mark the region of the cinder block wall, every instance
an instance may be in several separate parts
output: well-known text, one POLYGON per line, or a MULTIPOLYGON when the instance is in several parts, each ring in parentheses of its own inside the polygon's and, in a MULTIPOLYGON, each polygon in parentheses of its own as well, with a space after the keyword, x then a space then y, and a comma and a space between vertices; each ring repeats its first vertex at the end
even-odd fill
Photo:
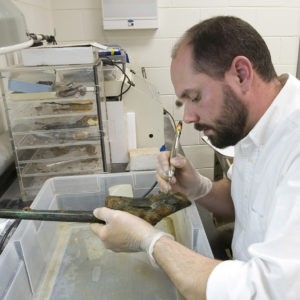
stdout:
MULTIPOLYGON (((289 72, 295 75, 296 71, 300 31, 300 0, 181 0, 158 0, 159 29, 155 30, 125 30, 103 31, 102 22, 101 0, 49 0, 45 1, 31 0, 14 0, 26 17, 29 29, 36 32, 51 33, 55 30, 57 40, 62 42, 69 41, 88 41, 93 40, 105 43, 120 43, 129 53, 132 65, 145 67, 148 78, 158 88, 163 106, 178 120, 182 118, 182 109, 175 108, 174 103, 176 99, 169 75, 170 57, 170 52, 173 45, 186 29, 198 22, 207 18, 218 15, 232 15, 243 18, 255 27, 264 38, 270 50, 278 74, 289 72)), ((201 141, 199 133, 193 130, 193 125, 184 125, 182 137, 182 144, 187 155, 192 161, 195 167, 208 176, 213 177, 213 152, 205 145, 201 141)))

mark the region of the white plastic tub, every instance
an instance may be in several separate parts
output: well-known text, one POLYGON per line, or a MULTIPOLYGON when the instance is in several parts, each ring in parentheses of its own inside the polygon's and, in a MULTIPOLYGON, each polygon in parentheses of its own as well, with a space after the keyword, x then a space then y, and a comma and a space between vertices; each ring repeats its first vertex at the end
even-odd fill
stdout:
MULTIPOLYGON (((75 300, 114 300, 127 299, 134 300, 141 299, 145 300, 164 299, 182 299, 169 279, 161 270, 156 270, 151 266, 145 253, 114 253, 104 248, 101 241, 91 232, 88 224, 55 222, 27 221, 22 221, 0 257, 0 299, 9 300, 23 299, 60 300, 70 299, 75 300)), ((134 197, 140 197, 150 188, 155 180, 155 172, 132 172, 128 173, 58 177, 47 180, 32 204, 32 208, 41 209, 91 210, 104 205, 109 186, 121 184, 132 184, 134 197)), ((161 221, 156 226, 175 235, 177 241, 194 250, 212 258, 212 253, 196 207, 193 205, 161 221)))

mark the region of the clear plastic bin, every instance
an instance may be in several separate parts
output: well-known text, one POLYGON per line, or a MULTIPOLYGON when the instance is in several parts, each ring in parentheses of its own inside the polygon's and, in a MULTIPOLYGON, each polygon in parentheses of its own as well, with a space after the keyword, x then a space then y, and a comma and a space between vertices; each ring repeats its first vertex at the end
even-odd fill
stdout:
MULTIPOLYGON (((148 300, 159 299, 163 300, 182 299, 175 287, 166 275, 162 271, 151 266, 145 253, 114 253, 104 248, 101 241, 89 230, 89 224, 31 221, 22 221, 6 247, 0 257, 0 299, 7 300, 49 299, 54 300, 70 299, 75 300, 90 300, 99 299, 103 300, 138 299, 148 300)), ((32 204, 32 208, 39 209, 57 209, 90 210, 103 205, 110 186, 121 184, 132 184, 134 197, 140 197, 150 188, 155 180, 155 172, 132 172, 128 173, 58 177, 47 180, 32 204)), ((179 242, 192 249, 207 256, 212 258, 212 253, 195 204, 174 214, 162 220, 156 226, 165 231, 171 232, 179 242)))

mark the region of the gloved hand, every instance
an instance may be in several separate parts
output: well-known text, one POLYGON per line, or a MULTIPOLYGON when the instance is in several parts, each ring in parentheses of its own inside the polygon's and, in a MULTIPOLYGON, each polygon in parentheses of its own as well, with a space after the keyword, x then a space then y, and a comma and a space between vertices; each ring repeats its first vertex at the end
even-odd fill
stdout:
POLYGON ((179 154, 175 157, 171 159, 171 163, 175 166, 175 175, 172 179, 171 186, 168 182, 169 159, 170 153, 169 151, 163 151, 158 156, 158 162, 156 172, 156 178, 162 192, 167 192, 171 191, 175 192, 179 192, 185 195, 191 202, 205 196, 210 192, 212 187, 212 183, 210 179, 204 176, 200 175, 186 158, 179 154))
POLYGON ((91 229, 103 242, 106 248, 110 249, 116 252, 133 252, 144 251, 152 256, 153 246, 154 246, 153 242, 158 236, 167 235, 154 227, 142 219, 126 212, 110 209, 105 207, 94 209, 94 215, 99 219, 105 221, 106 225, 97 223, 91 224, 91 229), (149 250, 151 245, 152 243, 152 249, 149 250))

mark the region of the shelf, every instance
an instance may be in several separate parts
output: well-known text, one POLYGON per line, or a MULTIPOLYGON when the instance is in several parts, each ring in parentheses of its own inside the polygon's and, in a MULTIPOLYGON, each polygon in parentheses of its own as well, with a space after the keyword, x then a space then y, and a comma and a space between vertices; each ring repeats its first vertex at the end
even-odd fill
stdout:
POLYGON ((93 114, 97 114, 97 107, 95 94, 91 93, 85 97, 75 98, 73 97, 69 99, 63 98, 65 99, 56 98, 58 99, 52 99, 29 101, 19 101, 9 102, 8 107, 8 112, 12 120, 17 119, 24 119, 33 118, 38 119, 46 117, 70 116, 74 115, 93 114))
MULTIPOLYGON (((23 189, 24 191, 29 192, 36 191, 38 192, 39 190, 45 182, 47 180, 54 177, 58 177, 48 174, 41 174, 38 176, 30 176, 22 177, 23 189)), ((66 172, 64 174, 58 175, 61 176, 65 176, 82 175, 91 174, 106 173, 102 171, 100 172, 93 170, 89 170, 87 171, 79 172, 75 174, 74 173, 66 172)))
POLYGON ((89 114, 88 112, 84 114, 74 115, 69 116, 45 117, 38 118, 16 119, 11 120, 11 131, 14 133, 24 133, 28 132, 49 131, 53 131, 75 129, 82 129, 98 126, 98 118, 97 114, 93 113, 89 114))
POLYGON ((87 128, 83 130, 76 130, 44 132, 38 132, 27 134, 14 134, 15 148, 18 150, 42 148, 57 147, 77 145, 92 144, 96 142, 100 142, 100 132, 97 126, 92 128, 87 128))
POLYGON ((56 147, 32 149, 22 150, 18 151, 18 157, 20 164, 38 162, 48 162, 46 163, 57 162, 63 160, 69 160, 75 157, 83 159, 101 157, 101 149, 100 145, 98 141, 93 144, 73 145, 64 147, 56 147))
POLYGON ((71 160, 63 160, 59 162, 52 162, 48 163, 44 162, 30 163, 24 165, 19 163, 19 170, 22 177, 35 176, 40 176, 44 174, 55 176, 59 176, 67 172, 71 174, 79 174, 77 173, 90 170, 99 171, 103 171, 103 163, 101 158, 98 157, 94 158, 83 159, 79 158, 74 158, 71 160))

